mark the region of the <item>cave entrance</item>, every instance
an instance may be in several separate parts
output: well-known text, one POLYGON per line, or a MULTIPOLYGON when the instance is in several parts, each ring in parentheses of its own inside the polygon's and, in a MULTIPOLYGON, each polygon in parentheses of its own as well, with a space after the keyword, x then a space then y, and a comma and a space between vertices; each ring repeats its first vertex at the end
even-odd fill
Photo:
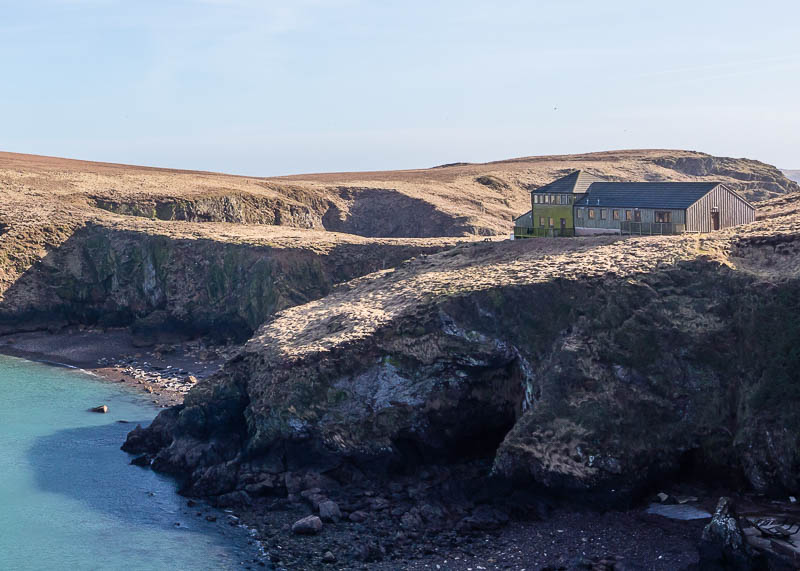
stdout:
POLYGON ((477 368, 471 371, 470 390, 456 399, 452 394, 443 395, 442 400, 453 404, 429 412, 426 429, 421 433, 409 431, 401 434, 392 441, 397 455, 396 468, 403 473, 411 472, 424 464, 455 464, 483 460, 493 460, 498 448, 521 415, 524 396, 524 385, 517 361, 499 370, 488 370, 477 368))

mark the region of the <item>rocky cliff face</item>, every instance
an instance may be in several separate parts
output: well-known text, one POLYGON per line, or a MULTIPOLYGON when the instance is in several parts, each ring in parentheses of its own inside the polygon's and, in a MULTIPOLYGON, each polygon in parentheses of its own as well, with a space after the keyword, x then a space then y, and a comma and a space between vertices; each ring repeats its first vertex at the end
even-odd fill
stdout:
POLYGON ((279 493, 296 473, 320 473, 342 482, 366 473, 385 477, 436 465, 459 465, 477 458, 491 460, 493 477, 523 488, 590 497, 599 501, 626 501, 664 478, 690 474, 720 477, 771 494, 800 490, 799 333, 794 321, 800 306, 800 222, 794 216, 712 236, 632 239, 550 240, 464 246, 361 279, 319 301, 286 310, 263 327, 224 371, 190 391, 184 405, 161 414, 151 428, 133 431, 126 449, 150 453, 155 468, 185 475, 187 493, 216 497, 241 490, 252 494, 279 493))
MULTIPOLYGON (((214 237, 182 236, 91 223, 57 231, 38 227, 46 249, 52 233, 59 237, 41 258, 28 250, 30 257, 22 259, 12 284, 5 289, 0 307, 0 332, 54 328, 75 324, 107 326, 131 326, 140 342, 150 344, 200 336, 245 341, 259 326, 279 310, 324 296, 338 283, 397 264, 418 254, 437 251, 450 244, 387 242, 370 244, 347 241, 319 241, 314 248, 304 244, 292 248, 291 241, 262 242, 224 241, 214 237)), ((26 253, 15 232, 9 235, 6 252, 26 253)))

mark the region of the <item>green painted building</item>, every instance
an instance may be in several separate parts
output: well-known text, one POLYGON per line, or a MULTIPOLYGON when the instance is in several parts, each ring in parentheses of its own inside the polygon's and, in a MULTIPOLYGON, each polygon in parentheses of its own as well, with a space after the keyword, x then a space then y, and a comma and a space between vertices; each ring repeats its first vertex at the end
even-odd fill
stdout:
POLYGON ((574 210, 573 205, 584 196, 591 184, 605 180, 581 170, 569 174, 531 192, 532 208, 531 212, 532 226, 531 236, 575 236, 574 210))

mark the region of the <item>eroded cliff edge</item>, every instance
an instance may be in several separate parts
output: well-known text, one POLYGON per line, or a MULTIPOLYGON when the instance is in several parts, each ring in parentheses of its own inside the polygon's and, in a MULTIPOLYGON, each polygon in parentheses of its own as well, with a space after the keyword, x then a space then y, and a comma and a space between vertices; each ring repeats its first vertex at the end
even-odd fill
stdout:
POLYGON ((264 325, 223 371, 192 389, 183 405, 162 413, 150 427, 131 432, 125 449, 151 455, 153 468, 183 475, 187 494, 220 497, 239 492, 251 496, 291 493, 298 474, 318 474, 341 484, 364 478, 389 478, 432 466, 459 466, 481 459, 488 462, 483 477, 515 487, 593 498, 603 502, 626 501, 663 479, 687 474, 711 476, 768 493, 796 493, 800 487, 800 383, 800 331, 795 323, 800 307, 800 220, 793 213, 713 235, 624 239, 547 240, 465 245, 356 280, 320 300, 286 310, 264 325))

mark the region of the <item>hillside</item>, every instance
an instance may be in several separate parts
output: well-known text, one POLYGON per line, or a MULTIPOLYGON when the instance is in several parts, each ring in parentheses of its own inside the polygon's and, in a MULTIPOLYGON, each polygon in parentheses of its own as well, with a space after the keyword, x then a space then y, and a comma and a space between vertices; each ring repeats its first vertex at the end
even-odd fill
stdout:
POLYGON ((436 252, 477 235, 509 235, 512 217, 528 209, 529 189, 578 167, 616 179, 677 180, 708 178, 723 179, 752 197, 780 195, 797 187, 772 167, 751 160, 718 158, 686 151, 623 151, 584 155, 525 158, 484 164, 464 164, 412 171, 304 175, 270 179, 99 163, 0 152, 0 332, 61 327, 72 324, 133 327, 140 332, 171 331, 167 338, 212 334, 220 338, 247 339, 258 326, 277 311, 324 296, 337 284, 394 265, 419 254, 436 252))
POLYGON ((218 222, 252 225, 268 225, 342 232, 367 237, 429 237, 509 234, 511 230, 511 219, 529 209, 529 191, 579 167, 614 180, 720 180, 755 201, 800 188, 775 168, 752 160, 715 157, 696 152, 651 150, 647 151, 618 151, 580 155, 532 157, 482 164, 461 164, 421 170, 304 175, 276 178, 260 178, 129 166, 0 153, 0 186, 10 201, 2 205, 0 216, 13 216, 8 210, 14 203, 27 209, 40 204, 43 213, 60 205, 59 218, 64 218, 67 209, 83 218, 105 218, 104 213, 171 221, 218 222))

